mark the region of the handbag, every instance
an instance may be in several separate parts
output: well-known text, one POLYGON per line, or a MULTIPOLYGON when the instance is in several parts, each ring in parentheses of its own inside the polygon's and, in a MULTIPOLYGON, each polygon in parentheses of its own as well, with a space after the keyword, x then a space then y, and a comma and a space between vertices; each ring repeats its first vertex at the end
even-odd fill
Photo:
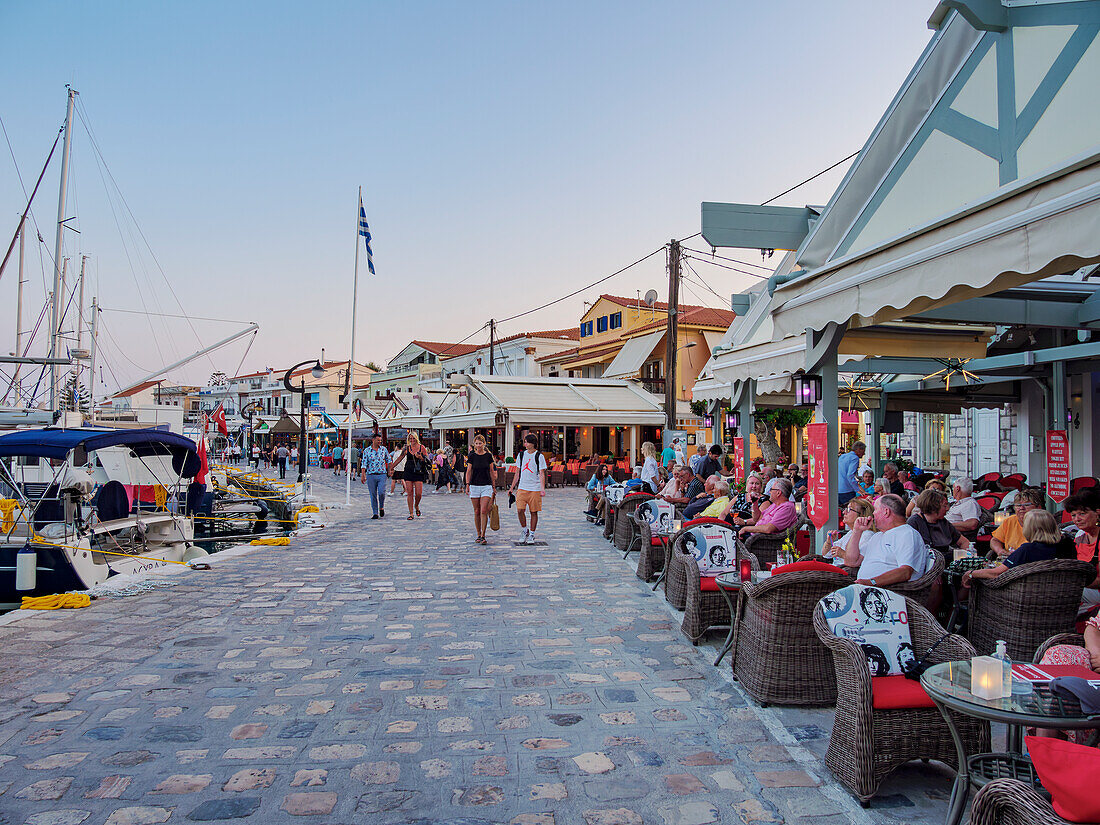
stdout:
POLYGON ((494 531, 498 531, 500 527, 499 511, 495 497, 494 497, 492 501, 489 523, 490 528, 494 531))

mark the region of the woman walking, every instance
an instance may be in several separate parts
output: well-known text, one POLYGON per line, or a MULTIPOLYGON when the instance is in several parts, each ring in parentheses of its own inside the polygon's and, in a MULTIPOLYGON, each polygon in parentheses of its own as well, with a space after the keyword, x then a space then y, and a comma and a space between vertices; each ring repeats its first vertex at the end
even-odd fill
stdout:
POLYGON ((475 542, 482 545, 487 544, 485 533, 490 517, 492 502, 495 496, 496 470, 493 455, 487 451, 485 437, 479 434, 474 437, 474 449, 466 460, 465 489, 472 503, 475 529, 477 534, 475 542))
POLYGON ((653 494, 657 493, 659 489, 658 482, 658 472, 659 464, 656 451, 655 446, 652 442, 646 441, 641 446, 641 453, 644 458, 644 464, 642 468, 640 476, 641 480, 648 485, 648 491, 653 494))
POLYGON ((407 436, 406 444, 399 454, 397 459, 394 463, 395 467, 404 460, 403 483, 406 495, 409 514, 407 520, 413 520, 414 516, 420 516, 420 504, 423 493, 424 482, 428 477, 430 470, 430 461, 428 451, 421 443, 417 434, 410 431, 407 436))

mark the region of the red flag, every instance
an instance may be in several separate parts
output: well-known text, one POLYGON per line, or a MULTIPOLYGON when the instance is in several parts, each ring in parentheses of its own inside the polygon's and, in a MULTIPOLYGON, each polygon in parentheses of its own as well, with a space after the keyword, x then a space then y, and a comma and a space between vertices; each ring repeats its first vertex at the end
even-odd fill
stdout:
POLYGON ((218 406, 211 415, 211 419, 217 426, 219 432, 223 435, 228 436, 228 431, 225 412, 221 403, 218 406))
POLYGON ((205 440, 205 436, 201 435, 197 442, 197 453, 200 460, 200 468, 194 479, 196 483, 205 484, 209 468, 205 440))

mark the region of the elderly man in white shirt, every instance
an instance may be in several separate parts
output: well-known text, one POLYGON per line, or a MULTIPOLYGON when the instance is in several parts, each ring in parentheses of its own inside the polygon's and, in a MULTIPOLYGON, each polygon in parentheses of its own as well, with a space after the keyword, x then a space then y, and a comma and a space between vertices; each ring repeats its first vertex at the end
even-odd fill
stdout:
POLYGON ((905 522, 906 503, 899 496, 887 493, 874 501, 873 517, 862 517, 855 520, 851 537, 845 548, 845 564, 850 567, 859 566, 856 583, 883 587, 920 578, 929 569, 930 553, 919 533, 905 522), (863 534, 870 528, 872 518, 879 531, 864 538, 863 534))
POLYGON ((969 534, 968 538, 972 539, 980 524, 981 509, 976 500, 972 496, 974 489, 973 481, 968 478, 962 478, 952 483, 952 495, 955 501, 947 511, 946 518, 960 533, 969 534))

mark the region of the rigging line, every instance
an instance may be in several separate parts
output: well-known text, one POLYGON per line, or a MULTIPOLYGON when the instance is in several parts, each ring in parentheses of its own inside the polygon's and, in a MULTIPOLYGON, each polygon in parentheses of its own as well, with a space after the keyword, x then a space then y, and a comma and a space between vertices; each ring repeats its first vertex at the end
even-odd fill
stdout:
MULTIPOLYGON (((88 134, 95 152, 102 161, 109 177, 114 185, 120 199, 149 252, 169 291, 182 313, 188 312, 180 300, 142 229, 112 174, 95 138, 90 125, 90 116, 88 116, 82 100, 78 99, 78 115, 88 134)), ((198 342, 202 345, 203 341, 193 324, 189 325, 198 342)), ((217 369, 211 354, 207 352, 206 356, 211 365, 217 369)))
MULTIPOLYGON (((41 233, 31 207, 34 197, 44 177, 63 131, 63 127, 58 133, 53 144, 32 192, 28 196, 8 133, 1 117, 0 120, 0 128, 3 132, 16 172, 21 188, 27 200, 27 204, 20 220, 21 232, 26 218, 29 213, 39 237, 41 233)), ((1 275, 14 248, 16 238, 18 234, 18 230, 0 266, 1 275)))
MULTIPOLYGON (((239 375, 244 362, 252 346, 256 339, 259 329, 253 331, 236 369, 233 375, 239 375)), ((225 384, 225 389, 221 396, 219 404, 223 403, 228 397, 234 385, 231 379, 225 384)))
POLYGON ((572 292, 534 308, 496 321, 499 324, 514 320, 541 310, 575 296, 616 276, 647 260, 655 255, 666 251, 668 245, 662 245, 653 251, 616 271, 572 292))
POLYGON ((767 205, 793 191, 834 169, 849 160, 853 159, 858 155, 860 150, 857 150, 846 157, 834 163, 828 167, 815 174, 762 203, 761 205, 767 205))
POLYGON ((138 364, 126 354, 125 349, 113 337, 107 325, 101 325, 101 331, 105 333, 112 343, 112 347, 116 352, 119 355, 135 367, 145 373, 152 372, 149 369, 138 364))
POLYGON ((683 251, 718 259, 751 267, 761 269, 769 273, 774 273, 774 267, 769 267, 765 265, 760 265, 726 256, 720 255, 713 251, 708 251, 698 250, 688 247, 684 247, 683 251))
MULTIPOLYGON (((101 157, 98 153, 94 153, 98 172, 103 183, 108 204, 119 235, 122 246, 138 297, 144 308, 148 314, 148 306, 141 288, 120 221, 111 194, 110 189, 104 176, 104 167, 101 163, 101 157)), ((150 335, 159 358, 162 363, 166 360, 161 351, 158 338, 153 328, 151 320, 148 320, 150 335)), ((89 139, 94 142, 86 123, 84 123, 86 129, 89 133, 89 139)))
POLYGON ((150 315, 155 317, 174 318, 184 319, 189 318, 196 320, 246 325, 250 322, 240 320, 215 318, 164 313, 148 313, 137 310, 131 310, 116 308, 100 307, 101 311, 108 312, 142 315, 150 315))
POLYGON ((767 280, 768 276, 762 274, 740 269, 722 264, 703 258, 688 255, 684 255, 683 258, 693 260, 723 269, 735 272, 762 280, 767 280))
POLYGON ((697 283, 706 289, 724 303, 728 300, 713 289, 690 263, 686 260, 683 261, 687 267, 694 275, 697 283))

